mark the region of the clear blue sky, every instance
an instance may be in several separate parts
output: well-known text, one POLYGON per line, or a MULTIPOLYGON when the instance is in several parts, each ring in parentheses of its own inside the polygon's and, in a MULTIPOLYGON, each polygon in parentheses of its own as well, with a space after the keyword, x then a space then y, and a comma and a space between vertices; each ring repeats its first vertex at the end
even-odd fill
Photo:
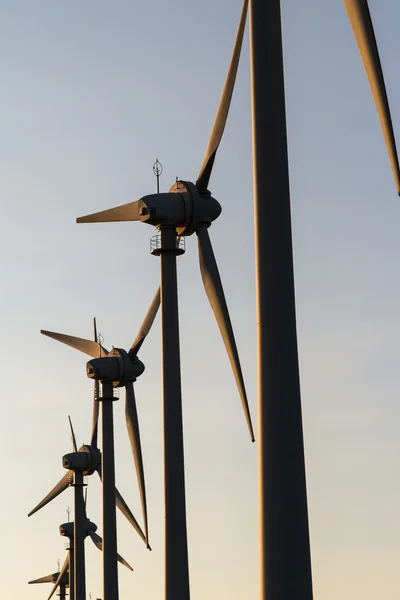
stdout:
MULTIPOLYGON (((91 385, 85 377, 85 357, 38 334, 42 327, 90 338, 95 315, 107 346, 130 346, 159 281, 159 263, 148 251, 152 229, 139 224, 76 225, 75 217, 133 200, 156 189, 151 167, 157 156, 165 166, 161 186, 167 190, 175 178, 195 179, 203 156, 229 60, 241 3, 226 0, 129 2, 125 0, 73 2, 0 0, 0 123, 1 249, 2 417, 0 421, 2 533, 0 595, 13 600, 46 598, 47 586, 27 586, 27 580, 53 572, 66 553, 57 529, 73 502, 71 489, 29 520, 26 515, 63 474, 60 457, 71 449, 66 415, 71 414, 79 441, 88 442, 91 422, 91 385)), ((400 207, 369 89, 341 0, 282 0, 298 325, 315 598, 349 600, 398 599, 400 472, 399 409, 400 207)), ((201 283, 194 239, 187 239, 187 253, 179 259, 181 335, 191 590, 193 600, 247 600, 258 597, 257 448, 250 443, 229 364, 201 283)), ((255 316, 251 141, 248 43, 247 35, 230 116, 210 185, 224 212, 211 231, 237 338, 253 417, 256 423, 255 316)), ((140 353, 147 368, 137 385, 148 496, 152 553, 148 553, 122 516, 119 522, 119 550, 136 571, 120 570, 120 599, 163 597, 163 520, 159 320, 140 353)), ((400 88, 398 72, 400 6, 393 0, 370 0, 396 130, 400 135, 400 88)), ((121 401, 115 405, 118 487, 139 517, 140 505, 121 401)), ((87 541, 87 592, 101 598, 101 554, 87 541)), ((88 515, 101 527, 100 484, 96 479, 89 486, 88 515)))

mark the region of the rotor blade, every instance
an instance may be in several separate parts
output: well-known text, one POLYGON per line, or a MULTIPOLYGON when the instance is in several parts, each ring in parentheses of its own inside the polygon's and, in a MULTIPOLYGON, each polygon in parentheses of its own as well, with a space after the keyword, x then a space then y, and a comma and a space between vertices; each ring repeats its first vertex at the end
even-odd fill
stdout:
POLYGON ((96 547, 101 551, 103 550, 103 543, 102 538, 98 535, 92 530, 89 530, 89 535, 91 538, 96 547))
POLYGON ((196 183, 197 186, 202 192, 207 190, 217 150, 221 141, 226 123, 233 93, 238 68, 247 15, 248 0, 244 0, 236 38, 231 59, 224 86, 219 105, 207 147, 196 183))
POLYGON ((69 567, 69 552, 65 560, 56 582, 48 598, 48 600, 52 597, 55 592, 60 584, 63 578, 69 567))
MULTIPOLYGON (((99 550, 103 551, 103 541, 101 537, 96 533, 92 530, 91 531, 90 529, 89 534, 92 540, 95 545, 99 550)), ((132 571, 133 571, 133 569, 125 559, 123 559, 117 552, 117 557, 118 561, 132 571)))
POLYGON ((398 194, 400 195, 400 173, 398 157, 385 84, 374 31, 368 4, 366 0, 344 0, 344 4, 349 18, 364 66, 378 114, 398 194))
POLYGON ((138 417, 135 397, 132 381, 126 387, 126 397, 125 410, 126 424, 135 464, 141 501, 144 524, 144 531, 147 543, 148 545, 148 529, 147 506, 145 484, 143 464, 138 417))
POLYGON ((206 226, 197 230, 200 267, 204 287, 219 327, 229 358, 241 399, 251 439, 254 443, 254 435, 243 378, 237 348, 221 281, 210 238, 206 226))
POLYGON ((119 492, 117 488, 115 488, 116 494, 116 505, 118 508, 124 515, 134 528, 138 534, 144 542, 149 550, 152 550, 148 543, 147 539, 141 528, 128 506, 119 492))
POLYGON ((73 478, 73 471, 69 470, 64 476, 57 484, 47 495, 28 515, 28 517, 32 515, 43 507, 55 498, 65 490, 69 487, 71 479, 73 478))
POLYGON ((69 423, 72 437, 73 447, 74 452, 78 452, 78 448, 77 446, 76 439, 70 416, 68 416, 69 423))
POLYGON ((77 223, 104 222, 135 221, 140 221, 140 210, 143 204, 140 200, 132 202, 113 208, 102 211, 78 218, 77 219, 77 223))
MULTIPOLYGON (((120 493, 117 488, 115 488, 116 498, 116 505, 118 508, 127 519, 147 546, 148 549, 151 550, 151 548, 148 544, 145 536, 141 528, 128 506, 120 493)), ((96 469, 101 480, 101 466, 96 469)))
POLYGON ((56 581, 59 575, 59 573, 54 573, 38 579, 33 580, 28 582, 28 584, 33 584, 48 583, 52 583, 56 581))
POLYGON ((94 358, 103 357, 108 355, 108 351, 104 348, 94 341, 67 335, 48 331, 44 330, 40 330, 42 334, 63 343, 88 355, 94 358))
POLYGON ((149 309, 139 330, 129 352, 129 356, 132 358, 136 356, 142 344, 149 332, 152 326, 158 311, 160 304, 160 287, 158 287, 157 291, 153 299, 149 309))

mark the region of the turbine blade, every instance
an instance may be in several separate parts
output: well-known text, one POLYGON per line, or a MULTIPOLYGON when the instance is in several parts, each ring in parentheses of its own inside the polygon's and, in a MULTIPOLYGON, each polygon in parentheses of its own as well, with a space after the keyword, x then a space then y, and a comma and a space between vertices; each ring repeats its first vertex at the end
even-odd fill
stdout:
POLYGON ((147 546, 148 549, 151 550, 146 537, 142 530, 140 526, 133 515, 128 506, 116 487, 116 504, 118 508, 127 519, 147 546))
POLYGON ((400 173, 398 157, 389 106, 385 84, 376 40, 368 4, 366 0, 344 0, 344 4, 347 12, 365 69, 379 118, 391 166, 398 194, 400 195, 400 173))
POLYGON ((48 598, 48 600, 50 600, 60 584, 69 567, 69 554, 68 554, 65 560, 62 568, 57 579, 53 588, 48 598))
POLYGON ((71 479, 73 478, 73 471, 68 470, 64 476, 57 484, 47 495, 28 515, 28 517, 35 513, 55 498, 65 490, 69 487, 71 479))
POLYGON ((251 439, 254 443, 254 435, 243 378, 237 348, 221 281, 210 238, 206 227, 202 227, 197 231, 199 254, 200 268, 204 287, 221 333, 228 355, 242 402, 243 407, 251 439))
MULTIPOLYGON (((145 536, 140 526, 117 488, 115 488, 116 498, 116 505, 118 508, 127 519, 147 546, 148 549, 151 550, 151 548, 148 544, 145 536)), ((101 480, 102 479, 101 474, 101 465, 96 470, 101 480)))
MULTIPOLYGON (((89 534, 92 540, 95 545, 99 550, 103 551, 103 541, 101 537, 96 533, 92 530, 91 531, 90 529, 89 534)), ((133 571, 133 569, 125 559, 123 559, 117 552, 117 557, 118 561, 132 571, 133 571)))
POLYGON ((108 351, 101 346, 97 342, 63 334, 48 331, 44 330, 40 330, 42 334, 63 343, 88 355, 93 358, 108 356, 108 351))
POLYGON ((101 551, 103 550, 103 543, 102 538, 98 535, 92 530, 89 530, 89 535, 91 538, 96 547, 101 551))
POLYGON ((28 584, 32 584, 49 583, 54 583, 57 579, 59 575, 59 573, 53 573, 55 574, 51 574, 28 582, 28 584))
POLYGON ((231 59, 220 101, 219 105, 207 147, 196 183, 197 187, 202 191, 206 191, 208 186, 217 150, 221 141, 226 123, 233 93, 239 62, 247 15, 248 0, 244 0, 236 38, 231 59))
POLYGON ((77 219, 77 223, 104 222, 135 221, 140 221, 140 210, 143 205, 140 200, 132 202, 110 209, 102 211, 78 218, 77 219))
POLYGON ((78 448, 77 446, 76 439, 72 423, 70 416, 68 416, 69 423, 72 437, 73 447, 74 452, 78 452, 78 448))
POLYGON ((131 571, 133 571, 133 569, 129 563, 118 553, 117 554, 117 560, 123 565, 131 571))
POLYGON ((149 309, 139 330, 129 352, 129 356, 132 358, 136 356, 141 346, 149 332, 152 326, 158 311, 160 304, 160 287, 158 287, 157 291, 153 299, 149 309))
POLYGON ((126 424, 135 464, 141 501, 144 524, 144 530, 147 546, 148 544, 148 529, 147 506, 144 473, 141 447, 139 426, 136 403, 134 391, 132 382, 126 386, 126 395, 125 410, 126 424))

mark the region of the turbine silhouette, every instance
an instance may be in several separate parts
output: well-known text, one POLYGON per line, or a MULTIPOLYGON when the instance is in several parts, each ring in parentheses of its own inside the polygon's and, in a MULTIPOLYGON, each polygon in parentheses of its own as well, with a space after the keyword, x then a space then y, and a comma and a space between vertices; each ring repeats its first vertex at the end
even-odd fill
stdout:
MULTIPOLYGON (((94 402, 102 401, 102 432, 103 450, 102 455, 96 445, 97 441, 98 411, 95 406, 93 410, 92 441, 91 446, 84 446, 77 452, 63 457, 63 466, 69 470, 81 469, 84 475, 97 471, 102 480, 103 488, 103 521, 104 543, 103 562, 104 598, 118 598, 118 577, 116 565, 116 520, 115 509, 116 505, 126 516, 150 549, 148 535, 147 505, 139 426, 133 383, 144 372, 144 366, 137 355, 155 319, 160 303, 160 293, 158 289, 136 337, 129 351, 114 348, 109 352, 95 341, 42 330, 43 334, 93 357, 87 364, 87 376, 95 381, 94 402), (144 534, 115 486, 114 448, 113 431, 113 403, 116 399, 113 394, 114 387, 125 387, 126 393, 125 412, 127 429, 135 464, 141 500, 144 524, 144 534), (102 382, 102 392, 99 396, 99 382, 102 382)), ((40 504, 40 507, 66 486, 65 477, 40 504)), ((97 334, 95 326, 95 338, 97 334)))
MULTIPOLYGON (((97 547, 102 549, 102 539, 96 532, 97 526, 86 517, 86 503, 87 495, 83 493, 84 481, 84 476, 93 473, 88 467, 88 458, 93 448, 83 446, 78 452, 75 434, 70 417, 68 416, 74 452, 63 456, 63 466, 68 469, 69 484, 73 485, 74 491, 75 514, 73 523, 66 523, 60 526, 60 534, 69 538, 72 542, 73 556, 68 558, 73 561, 72 578, 73 582, 71 586, 75 600, 85 600, 86 594, 85 567, 85 553, 84 544, 85 538, 89 536, 97 547)), ((30 512, 28 516, 32 515, 59 494, 52 494, 56 489, 60 494, 66 487, 57 485, 36 508, 30 512)), ((131 566, 117 553, 117 560, 132 570, 131 566)), ((60 585, 58 582, 53 591, 60 585)))
POLYGON ((220 101, 206 151, 195 183, 188 181, 176 181, 168 192, 147 195, 139 200, 77 219, 78 223, 125 221, 140 221, 157 227, 161 233, 153 253, 161 256, 161 305, 162 337, 163 401, 165 523, 165 583, 167 600, 190 600, 187 540, 184 461, 178 311, 176 256, 182 253, 179 243, 181 235, 197 235, 200 270, 204 287, 223 339, 239 392, 251 440, 255 441, 242 371, 230 317, 221 280, 208 229, 221 213, 221 205, 211 194, 208 187, 217 151, 223 136, 234 88, 241 50, 249 1, 244 1, 234 47, 220 101))

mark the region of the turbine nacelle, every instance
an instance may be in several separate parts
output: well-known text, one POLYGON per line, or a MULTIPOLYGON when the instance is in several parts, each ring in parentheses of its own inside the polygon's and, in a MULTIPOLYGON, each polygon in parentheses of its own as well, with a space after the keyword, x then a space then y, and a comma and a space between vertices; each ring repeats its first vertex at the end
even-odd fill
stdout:
POLYGON ((144 372, 145 368, 144 364, 135 356, 131 358, 127 352, 122 349, 114 348, 106 357, 94 359, 87 363, 87 376, 92 379, 111 384, 115 387, 124 387, 128 382, 133 382, 144 372))
MULTIPOLYGON (((70 538, 70 539, 74 537, 74 522, 68 522, 60 525, 59 529, 60 535, 66 537, 70 538)), ((90 531, 96 532, 97 528, 97 525, 86 518, 85 521, 85 526, 84 528, 86 537, 90 531)))
POLYGON ((64 468, 77 472, 81 472, 84 476, 93 474, 100 464, 101 462, 101 458, 100 451, 96 448, 87 445, 83 445, 78 452, 69 453, 63 456, 62 463, 64 468))
POLYGON ((74 537, 74 523, 72 522, 66 522, 68 523, 63 523, 59 528, 60 535, 66 537, 70 538, 70 539, 74 537))
POLYGON ((221 205, 208 191, 201 193, 196 185, 190 182, 184 181, 176 181, 167 193, 153 194, 145 196, 138 201, 139 209, 139 217, 141 221, 156 226, 169 224, 175 226, 179 235, 189 235, 193 234, 201 223, 209 225, 221 214, 221 205))

